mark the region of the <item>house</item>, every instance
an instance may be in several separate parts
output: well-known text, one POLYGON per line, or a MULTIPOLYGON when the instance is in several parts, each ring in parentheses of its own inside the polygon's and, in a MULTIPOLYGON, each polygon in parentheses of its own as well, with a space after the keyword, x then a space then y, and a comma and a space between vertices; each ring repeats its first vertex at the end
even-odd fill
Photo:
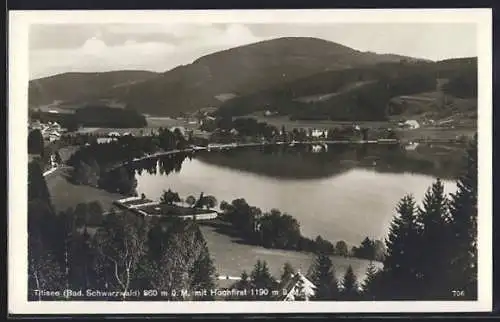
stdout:
POLYGON ((284 283, 281 288, 283 289, 282 298, 283 301, 291 301, 302 300, 307 301, 311 299, 315 294, 317 287, 299 271, 289 280, 284 283))
POLYGON ((403 122, 399 122, 398 124, 400 127, 412 129, 418 129, 420 126, 419 122, 415 120, 407 120, 403 122))
POLYGON ((324 130, 313 129, 311 133, 311 136, 317 138, 321 137, 325 137, 327 136, 327 132, 328 131, 324 130))
POLYGON ((405 146, 405 150, 409 151, 413 151, 416 150, 419 145, 419 143, 417 142, 410 142, 409 144, 405 146))
POLYGON ((58 131, 54 130, 53 130, 48 133, 48 135, 49 141, 52 142, 56 141, 60 139, 61 135, 58 131))
POLYGON ((61 130, 61 128, 60 124, 56 123, 58 122, 54 122, 50 124, 50 127, 53 129, 55 129, 59 131, 61 130))

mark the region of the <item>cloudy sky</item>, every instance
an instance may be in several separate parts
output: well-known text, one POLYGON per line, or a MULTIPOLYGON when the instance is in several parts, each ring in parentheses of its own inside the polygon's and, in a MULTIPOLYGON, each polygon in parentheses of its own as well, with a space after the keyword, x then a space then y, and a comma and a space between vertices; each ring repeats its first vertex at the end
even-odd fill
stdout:
POLYGON ((391 53, 435 60, 460 57, 476 56, 476 29, 474 24, 455 23, 435 24, 392 24, 388 23, 366 24, 225 24, 77 24, 31 25, 29 39, 29 54, 30 80, 65 72, 94 72, 129 69, 138 69, 162 72, 183 64, 188 64, 201 56, 225 49, 273 38, 299 36, 320 38, 336 42, 358 50, 382 53, 391 53))

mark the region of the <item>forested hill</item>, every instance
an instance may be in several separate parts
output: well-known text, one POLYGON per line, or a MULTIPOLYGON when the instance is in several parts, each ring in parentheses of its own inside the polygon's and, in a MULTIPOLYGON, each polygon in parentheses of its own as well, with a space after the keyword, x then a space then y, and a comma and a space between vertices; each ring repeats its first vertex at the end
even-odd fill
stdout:
POLYGON ((113 71, 111 72, 92 73, 74 72, 65 73, 33 80, 29 82, 28 96, 29 106, 38 107, 36 106, 51 104, 57 101, 68 101, 83 100, 107 88, 114 88, 122 86, 127 86, 154 77, 156 73, 148 71, 113 71))
MULTIPOLYGON (((283 83, 272 88, 228 100, 218 109, 217 114, 228 116, 239 116, 261 111, 268 111, 284 115, 288 115, 293 119, 371 120, 384 120, 392 113, 398 109, 392 99, 399 97, 424 93, 434 93, 438 92, 444 95, 467 100, 475 100, 477 96, 477 58, 464 58, 433 62, 414 62, 402 61, 395 63, 381 63, 370 66, 357 67, 340 70, 329 71, 283 83)), ((441 108, 436 104, 428 104, 427 108, 432 109, 441 108)), ((478 108, 473 104, 469 104, 466 108, 478 108)), ((449 112, 456 111, 451 106, 449 112)))
POLYGON ((185 112, 190 112, 209 107, 219 107, 225 101, 234 97, 243 96, 264 90, 282 83, 323 72, 376 64, 382 62, 398 62, 402 59, 415 59, 401 56, 359 51, 336 43, 315 38, 297 37, 288 37, 264 41, 217 52, 200 58, 190 64, 178 67, 160 74, 150 74, 144 71, 125 80, 107 82, 102 80, 115 74, 98 73, 94 76, 73 73, 54 76, 48 79, 35 80, 30 83, 30 105, 50 103, 55 100, 76 101, 81 102, 111 99, 144 113, 155 115, 175 116, 185 112))

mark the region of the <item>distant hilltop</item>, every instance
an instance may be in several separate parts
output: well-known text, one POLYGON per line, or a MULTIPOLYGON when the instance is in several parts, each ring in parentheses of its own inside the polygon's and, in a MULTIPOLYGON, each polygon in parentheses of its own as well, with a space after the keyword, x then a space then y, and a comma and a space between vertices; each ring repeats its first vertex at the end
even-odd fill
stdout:
MULTIPOLYGON (((226 114, 242 115, 242 109, 234 107, 236 102, 248 103, 248 97, 263 97, 260 101, 251 100, 251 104, 257 104, 250 110, 263 109, 268 105, 277 105, 275 100, 268 101, 268 91, 272 92, 279 88, 283 97, 283 104, 294 105, 297 100, 296 89, 303 96, 315 96, 336 93, 358 82, 349 75, 366 69, 367 80, 374 80, 373 71, 375 67, 386 63, 379 70, 397 71, 400 64, 408 65, 445 66, 449 69, 460 70, 467 66, 475 69, 476 61, 472 58, 437 63, 413 57, 359 51, 340 44, 316 38, 304 37, 285 37, 232 48, 201 57, 190 64, 177 67, 163 73, 157 73, 145 71, 118 71, 99 73, 67 73, 29 81, 29 106, 34 107, 58 101, 77 108, 86 102, 107 99, 152 116, 178 116, 210 107, 217 109, 223 107, 226 114), (339 82, 339 75, 345 76, 347 81, 339 82), (309 80, 311 85, 306 89, 309 80)), ((390 78, 396 75, 381 75, 390 78)), ((405 95, 413 94, 406 91, 405 95)))

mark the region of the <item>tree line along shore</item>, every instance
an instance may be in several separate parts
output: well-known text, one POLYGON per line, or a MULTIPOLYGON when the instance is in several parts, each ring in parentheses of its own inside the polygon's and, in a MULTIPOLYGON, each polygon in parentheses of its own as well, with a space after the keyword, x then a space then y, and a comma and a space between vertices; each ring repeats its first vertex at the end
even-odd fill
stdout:
MULTIPOLYGON (((102 210, 96 205, 87 207, 83 226, 76 221, 83 215, 76 215, 77 209, 70 209, 56 216, 39 162, 35 161, 29 164, 28 200, 29 266, 28 278, 30 291, 38 289, 80 288, 113 289, 123 291, 133 288, 182 289, 196 290, 214 287, 216 271, 197 222, 139 218, 135 215, 119 216, 112 213, 104 217, 95 234, 89 235, 86 222, 93 214, 98 217, 102 210)), ((364 285, 361 289, 351 271, 339 281, 332 270, 330 255, 338 248, 317 239, 312 250, 317 256, 309 278, 319 287, 315 297, 319 300, 364 299, 456 299, 452 290, 461 290, 461 300, 477 298, 477 137, 467 153, 467 166, 457 183, 459 191, 449 196, 444 195, 442 184, 438 179, 429 189, 420 208, 412 196, 404 196, 400 202, 385 244, 383 260, 384 268, 378 271, 371 267, 364 285)), ((121 194, 133 194, 134 184, 132 177, 124 168, 112 175, 103 170, 117 161, 139 157, 145 153, 154 153, 156 149, 172 150, 187 145, 188 140, 178 133, 163 130, 155 137, 127 138, 104 145, 98 144, 83 145, 67 162, 74 168, 72 179, 79 183, 100 186, 112 185, 121 194)), ((223 219, 251 242, 270 247, 294 248, 300 246, 301 236, 294 217, 274 211, 263 215, 241 200, 230 203, 223 203, 223 219), (259 229, 255 229, 254 217, 259 217, 259 229)), ((275 281, 267 277, 265 263, 257 263, 254 273, 238 282, 249 282, 238 287, 276 287, 275 281)))

